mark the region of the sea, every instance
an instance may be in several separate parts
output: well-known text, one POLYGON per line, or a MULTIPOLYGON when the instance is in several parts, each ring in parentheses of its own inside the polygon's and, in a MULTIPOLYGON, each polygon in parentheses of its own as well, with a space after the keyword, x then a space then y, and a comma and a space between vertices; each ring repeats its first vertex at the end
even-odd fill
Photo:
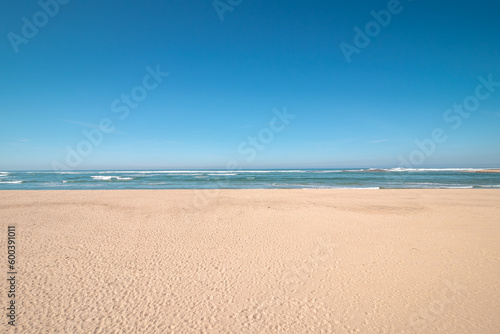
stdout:
POLYGON ((57 171, 38 170, 26 171, 0 171, 0 190, 53 190, 76 189, 376 189, 500 189, 500 173, 472 173, 483 168, 388 168, 384 169, 374 168, 353 168, 351 169, 277 169, 255 170, 107 170, 57 171))

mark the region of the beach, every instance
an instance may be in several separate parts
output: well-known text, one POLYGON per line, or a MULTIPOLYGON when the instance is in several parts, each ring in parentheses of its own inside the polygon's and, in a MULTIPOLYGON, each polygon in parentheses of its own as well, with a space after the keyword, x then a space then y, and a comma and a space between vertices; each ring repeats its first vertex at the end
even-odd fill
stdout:
POLYGON ((482 170, 468 171, 466 172, 482 173, 500 173, 500 169, 486 169, 482 170))
MULTIPOLYGON (((8 308, 7 254, 8 226, 15 226, 16 262, 16 330, 20 333, 488 333, 500 333, 500 191, 493 189, 357 189, 260 189, 206 190, 20 190, 0 191, 2 278, 2 308, 8 308)), ((0 331, 15 332, 4 314, 0 331)))

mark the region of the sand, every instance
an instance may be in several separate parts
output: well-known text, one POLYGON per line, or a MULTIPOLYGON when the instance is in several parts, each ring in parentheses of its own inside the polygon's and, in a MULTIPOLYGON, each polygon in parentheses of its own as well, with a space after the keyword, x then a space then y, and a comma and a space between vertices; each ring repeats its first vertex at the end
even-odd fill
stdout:
POLYGON ((487 169, 483 170, 469 171, 466 172, 482 173, 500 173, 500 169, 487 169))
MULTIPOLYGON (((1 252, 1 308, 7 307, 6 258, 7 225, 16 225, 17 265, 17 333, 489 333, 500 333, 500 190, 225 190, 209 192, 186 190, 73 191, 0 191, 1 252)), ((4 311, 0 332, 13 332, 4 311)))

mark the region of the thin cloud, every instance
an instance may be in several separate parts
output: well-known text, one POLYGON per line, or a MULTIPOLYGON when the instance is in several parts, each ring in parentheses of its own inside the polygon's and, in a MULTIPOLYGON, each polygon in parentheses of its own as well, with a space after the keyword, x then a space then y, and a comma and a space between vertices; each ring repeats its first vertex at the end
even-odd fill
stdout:
POLYGON ((95 129, 99 129, 99 125, 97 124, 83 122, 70 120, 61 120, 68 123, 70 123, 75 124, 90 128, 95 129))
MULTIPOLYGON (((64 122, 80 125, 88 128, 100 130, 100 128, 99 124, 89 123, 77 121, 69 120, 61 120, 64 122)), ((111 133, 118 134, 125 134, 127 133, 117 130, 115 125, 115 130, 111 133)))
POLYGON ((185 145, 185 143, 180 141, 171 140, 167 140, 163 143, 170 145, 185 145))
POLYGON ((28 142, 31 140, 24 138, 19 138, 14 140, 17 140, 15 141, 24 142, 28 142))
POLYGON ((372 144, 384 142, 388 140, 389 139, 380 139, 382 140, 377 140, 369 141, 368 143, 372 144))

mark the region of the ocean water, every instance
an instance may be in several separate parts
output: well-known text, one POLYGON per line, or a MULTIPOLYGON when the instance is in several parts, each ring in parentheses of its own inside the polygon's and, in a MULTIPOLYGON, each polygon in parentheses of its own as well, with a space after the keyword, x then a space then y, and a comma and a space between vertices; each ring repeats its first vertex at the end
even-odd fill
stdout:
POLYGON ((7 190, 87 189, 205 189, 209 188, 234 189, 393 189, 401 188, 414 189, 442 188, 447 189, 500 189, 500 173, 468 173, 464 171, 480 170, 469 168, 418 169, 392 168, 390 169, 321 169, 279 170, 237 170, 233 171, 219 170, 156 170, 146 171, 138 170, 120 171, 116 170, 60 171, 0 171, 0 190, 7 190))

